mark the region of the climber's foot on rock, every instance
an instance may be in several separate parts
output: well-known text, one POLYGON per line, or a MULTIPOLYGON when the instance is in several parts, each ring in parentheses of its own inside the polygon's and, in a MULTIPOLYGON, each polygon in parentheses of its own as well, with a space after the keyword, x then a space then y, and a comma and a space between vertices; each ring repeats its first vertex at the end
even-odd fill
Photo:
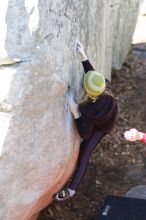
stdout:
POLYGON ((75 193, 75 190, 74 192, 70 192, 70 190, 68 189, 64 190, 62 190, 54 195, 54 199, 57 201, 64 201, 69 199, 73 197, 75 193))

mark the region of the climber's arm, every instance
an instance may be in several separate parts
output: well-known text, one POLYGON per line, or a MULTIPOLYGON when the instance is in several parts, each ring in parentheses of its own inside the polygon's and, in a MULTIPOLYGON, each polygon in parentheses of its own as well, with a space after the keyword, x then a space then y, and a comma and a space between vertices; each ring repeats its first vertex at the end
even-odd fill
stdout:
POLYGON ((83 45, 79 42, 78 42, 76 46, 76 48, 77 54, 78 52, 81 58, 81 60, 85 73, 87 73, 89 71, 94 70, 93 66, 92 66, 87 57, 86 53, 85 53, 83 45))

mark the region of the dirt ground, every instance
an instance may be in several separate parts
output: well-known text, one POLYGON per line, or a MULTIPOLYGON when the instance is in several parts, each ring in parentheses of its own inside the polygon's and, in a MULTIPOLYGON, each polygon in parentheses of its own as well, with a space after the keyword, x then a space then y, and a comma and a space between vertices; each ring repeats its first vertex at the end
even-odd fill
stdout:
POLYGON ((86 175, 81 183, 77 193, 73 199, 60 203, 54 202, 40 213, 39 220, 95 220, 98 209, 101 203, 106 196, 110 194, 117 195, 123 195, 133 186, 141 184, 146 184, 146 145, 139 142, 131 143, 126 141, 123 137, 124 131, 130 128, 136 128, 142 131, 146 131, 146 57, 146 45, 142 44, 132 45, 132 51, 125 60, 120 71, 114 71, 112 81, 119 108, 119 112, 116 125, 111 134, 107 135, 97 147, 92 154, 86 175))

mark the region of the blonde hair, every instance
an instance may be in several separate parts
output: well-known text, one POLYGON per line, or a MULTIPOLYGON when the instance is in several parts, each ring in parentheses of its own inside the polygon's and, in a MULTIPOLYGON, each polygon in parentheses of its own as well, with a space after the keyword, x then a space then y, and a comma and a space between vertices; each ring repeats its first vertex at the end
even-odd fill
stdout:
POLYGON ((85 90, 84 89, 84 93, 81 97, 80 100, 80 104, 84 104, 90 102, 96 102, 96 100, 100 97, 98 96, 104 95, 108 95, 114 97, 114 96, 111 90, 111 86, 108 86, 108 84, 105 88, 104 92, 100 95, 95 97, 92 97, 87 94, 85 90))

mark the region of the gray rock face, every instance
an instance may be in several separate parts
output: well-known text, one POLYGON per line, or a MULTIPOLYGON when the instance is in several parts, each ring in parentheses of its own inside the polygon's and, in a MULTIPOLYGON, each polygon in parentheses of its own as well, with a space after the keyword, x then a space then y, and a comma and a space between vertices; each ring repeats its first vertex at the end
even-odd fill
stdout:
POLYGON ((140 2, 139 0, 123 1, 110 0, 108 1, 95 0, 89 1, 56 0, 50 1, 10 0, 0 1, 1 16, 0 23, 0 42, 1 46, 0 55, 0 164, 0 178, 1 182, 0 193, 0 220, 30 220, 35 219, 38 212, 51 202, 52 196, 66 181, 72 173, 77 159, 79 142, 79 137, 76 131, 71 115, 67 110, 66 101, 68 85, 72 86, 76 96, 79 96, 83 72, 79 59, 75 53, 75 42, 79 39, 85 46, 89 58, 97 70, 103 72, 109 79, 112 65, 117 66, 122 62, 127 52, 133 32, 140 2))
POLYGON ((136 186, 132 188, 127 192, 125 196, 131 198, 133 198, 146 199, 146 185, 139 185, 137 186, 136 186))
POLYGON ((131 1, 133 0, 125 1, 119 1, 115 0, 116 8, 115 7, 116 11, 115 10, 113 14, 115 14, 117 19, 110 19, 115 22, 114 25, 115 29, 114 34, 113 51, 113 55, 112 66, 113 67, 116 69, 120 69, 121 67, 121 65, 124 59, 127 54, 127 50, 128 50, 131 43, 132 32, 133 33, 134 33, 136 21, 137 21, 138 12, 139 12, 138 8, 141 4, 143 2, 142 0, 138 1, 131 1))

